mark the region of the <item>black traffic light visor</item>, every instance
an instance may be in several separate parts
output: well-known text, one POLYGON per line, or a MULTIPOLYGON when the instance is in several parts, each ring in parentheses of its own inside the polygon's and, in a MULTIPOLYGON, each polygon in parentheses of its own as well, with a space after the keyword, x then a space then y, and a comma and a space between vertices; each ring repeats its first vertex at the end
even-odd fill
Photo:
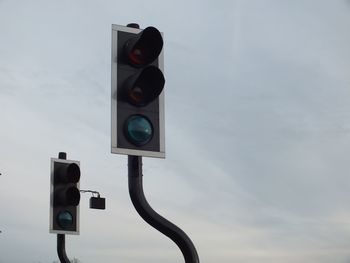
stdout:
POLYGON ((68 165, 67 170, 67 180, 71 183, 75 183, 79 182, 80 178, 80 170, 79 166, 75 163, 72 163, 68 165))
POLYGON ((163 74, 161 70, 154 66, 149 66, 127 79, 124 85, 123 90, 125 100, 130 103, 136 106, 144 106, 148 104, 158 97, 161 93, 164 87, 165 81, 163 74))
POLYGON ((71 206, 78 206, 80 201, 80 192, 77 187, 72 186, 72 187, 60 189, 55 194, 55 199, 57 203, 54 205, 71 206))
POLYGON ((160 32, 156 28, 152 27, 148 27, 141 31, 136 37, 132 38, 126 42, 124 49, 126 54, 126 58, 130 64, 136 67, 141 67, 149 64, 153 62, 160 54, 163 47, 163 39, 160 32))
POLYGON ((74 187, 71 187, 67 189, 66 194, 66 204, 69 205, 74 206, 78 206, 80 201, 80 192, 78 188, 74 187))
POLYGON ((68 164, 61 164, 57 169, 58 177, 56 180, 63 183, 75 183, 79 182, 80 178, 80 170, 79 166, 75 163, 72 163, 68 164))

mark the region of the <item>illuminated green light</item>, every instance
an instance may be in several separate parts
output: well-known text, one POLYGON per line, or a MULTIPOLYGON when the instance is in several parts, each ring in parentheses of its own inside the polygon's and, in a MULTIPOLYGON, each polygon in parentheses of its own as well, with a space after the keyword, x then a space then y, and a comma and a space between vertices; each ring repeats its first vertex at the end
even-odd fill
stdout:
POLYGON ((57 216, 57 222, 60 227, 64 229, 71 227, 73 224, 73 217, 71 213, 67 211, 61 211, 63 212, 59 212, 57 216))
POLYGON ((151 139, 153 135, 153 128, 151 122, 145 117, 141 115, 133 115, 127 120, 126 127, 126 132, 128 140, 133 144, 137 146, 140 146, 145 144, 148 143, 151 139))

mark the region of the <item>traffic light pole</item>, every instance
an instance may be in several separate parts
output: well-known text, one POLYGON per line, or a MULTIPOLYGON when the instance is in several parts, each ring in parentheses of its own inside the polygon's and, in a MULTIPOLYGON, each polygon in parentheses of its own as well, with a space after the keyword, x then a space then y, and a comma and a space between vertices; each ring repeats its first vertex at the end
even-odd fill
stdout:
MULTIPOLYGON (((65 234, 57 234, 57 253, 59 258, 61 262, 62 263, 71 263, 67 256, 65 248, 65 234)), ((65 159, 66 161, 66 156, 67 156, 65 152, 60 152, 58 156, 59 159, 65 159)))
POLYGON ((133 204, 136 210, 139 214, 146 222, 159 231, 175 242, 181 251, 184 257, 186 263, 199 263, 199 258, 196 250, 194 245, 190 239, 185 232, 175 225, 157 213, 152 208, 148 203, 145 197, 143 189, 142 176, 142 156, 132 156, 128 155, 128 175, 129 193, 133 204))
POLYGON ((59 258, 61 262, 62 263, 71 263, 67 256, 65 248, 65 234, 57 234, 57 253, 59 258))

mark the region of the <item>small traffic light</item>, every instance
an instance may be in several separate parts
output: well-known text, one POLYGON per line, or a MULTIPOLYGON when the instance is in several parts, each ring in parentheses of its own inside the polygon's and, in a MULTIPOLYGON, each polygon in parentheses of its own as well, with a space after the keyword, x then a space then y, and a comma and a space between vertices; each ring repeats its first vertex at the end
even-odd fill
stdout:
POLYGON ((164 94, 163 90, 165 82, 163 74, 163 40, 162 35, 155 27, 148 27, 142 30, 135 28, 113 25, 112 28, 112 92, 111 96, 112 108, 112 145, 111 149, 112 153, 118 153, 132 155, 165 158, 164 121, 164 94))
POLYGON ((79 189, 80 173, 80 165, 78 161, 51 158, 51 177, 50 200, 50 233, 67 234, 79 234, 79 211, 80 193, 79 189))

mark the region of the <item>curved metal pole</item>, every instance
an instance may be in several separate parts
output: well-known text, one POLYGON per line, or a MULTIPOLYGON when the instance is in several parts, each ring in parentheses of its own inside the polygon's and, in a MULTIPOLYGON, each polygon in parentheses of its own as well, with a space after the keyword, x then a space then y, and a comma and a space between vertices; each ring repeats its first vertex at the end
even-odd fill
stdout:
POLYGON ((66 254, 65 245, 65 235, 63 234, 57 234, 57 253, 59 258, 61 262, 62 263, 71 263, 66 254))
POLYGON ((133 204, 135 208, 141 217, 149 224, 168 237, 175 242, 181 251, 184 257, 186 263, 199 263, 199 258, 196 250, 194 245, 190 239, 185 232, 175 225, 154 211, 147 201, 144 194, 142 180, 142 157, 138 156, 128 156, 128 169, 129 191, 130 196, 133 204))
MULTIPOLYGON (((65 245, 65 235, 63 234, 57 234, 57 253, 59 258, 61 262, 62 263, 70 263, 70 261, 67 256, 66 254, 65 245)), ((59 152, 58 157, 59 159, 63 159, 66 160, 67 158, 67 154, 64 152, 59 152)))

